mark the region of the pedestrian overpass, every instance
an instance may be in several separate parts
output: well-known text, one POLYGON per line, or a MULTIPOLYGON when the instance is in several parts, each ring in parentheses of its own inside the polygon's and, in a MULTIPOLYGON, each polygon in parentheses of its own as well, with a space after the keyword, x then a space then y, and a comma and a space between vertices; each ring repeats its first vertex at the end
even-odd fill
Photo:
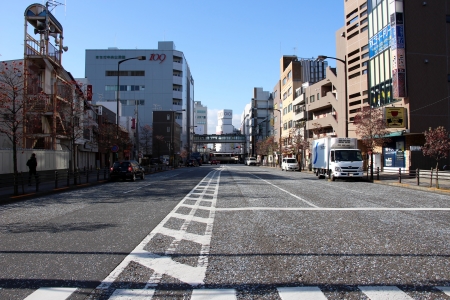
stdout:
POLYGON ((226 143, 231 144, 229 143, 240 144, 244 144, 246 140, 245 135, 239 134, 223 134, 219 135, 213 134, 210 135, 206 134, 201 135, 197 134, 194 134, 192 141, 193 144, 203 144, 222 143, 226 143))

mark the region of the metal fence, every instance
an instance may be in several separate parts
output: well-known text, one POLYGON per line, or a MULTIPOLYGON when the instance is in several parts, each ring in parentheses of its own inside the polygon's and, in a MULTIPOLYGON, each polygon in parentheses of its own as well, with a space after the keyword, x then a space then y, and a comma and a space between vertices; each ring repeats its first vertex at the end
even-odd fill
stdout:
MULTIPOLYGON (((442 188, 450 188, 450 171, 441 171, 436 169, 430 168, 430 170, 420 169, 411 170, 407 170, 400 168, 396 169, 386 169, 380 172, 380 168, 374 169, 374 180, 387 180, 394 181, 400 183, 406 183, 415 185, 420 186, 442 188)), ((366 170, 367 179, 370 179, 370 169, 366 170)))
MULTIPOLYGON (((37 192, 45 190, 51 190, 60 188, 80 185, 88 183, 94 183, 102 181, 106 181, 110 179, 110 171, 108 167, 100 169, 85 168, 73 171, 66 169, 47 171, 38 171, 35 176, 30 177, 28 172, 20 172, 15 176, 12 174, 0 174, 0 194, 14 194, 14 186, 17 185, 18 189, 18 194, 23 194, 31 192, 37 192)), ((149 174, 168 170, 172 168, 164 164, 157 165, 145 166, 144 165, 145 173, 149 174)))

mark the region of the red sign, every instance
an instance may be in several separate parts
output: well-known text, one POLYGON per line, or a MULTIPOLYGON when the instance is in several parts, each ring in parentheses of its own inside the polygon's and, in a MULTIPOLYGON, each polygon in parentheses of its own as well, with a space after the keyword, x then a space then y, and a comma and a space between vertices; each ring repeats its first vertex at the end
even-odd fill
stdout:
POLYGON ((87 85, 87 100, 90 101, 92 100, 92 85, 87 85))
POLYGON ((149 61, 150 60, 151 61, 160 61, 161 64, 166 58, 166 55, 164 54, 152 54, 151 53, 149 61))

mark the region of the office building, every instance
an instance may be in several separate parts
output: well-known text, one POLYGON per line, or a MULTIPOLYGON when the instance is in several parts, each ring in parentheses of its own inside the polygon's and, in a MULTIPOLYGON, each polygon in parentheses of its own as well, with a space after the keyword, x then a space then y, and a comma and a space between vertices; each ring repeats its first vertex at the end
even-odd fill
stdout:
POLYGON ((183 52, 176 50, 174 43, 170 41, 158 42, 158 49, 120 49, 116 48, 100 49, 86 49, 86 76, 92 84, 92 94, 93 102, 111 102, 115 103, 119 100, 118 108, 119 116, 135 118, 140 127, 147 125, 153 126, 153 111, 174 111, 176 122, 182 127, 180 148, 177 152, 184 148, 190 152, 192 134, 190 130, 194 123, 194 81, 188 64, 183 52), (141 60, 144 56, 146 60, 141 60))

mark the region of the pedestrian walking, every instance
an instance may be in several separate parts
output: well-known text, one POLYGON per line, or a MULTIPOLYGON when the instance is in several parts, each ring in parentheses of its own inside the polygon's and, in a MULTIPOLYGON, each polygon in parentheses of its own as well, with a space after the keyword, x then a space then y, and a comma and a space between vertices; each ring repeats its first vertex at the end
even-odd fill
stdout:
POLYGON ((28 185, 31 186, 31 179, 33 174, 36 179, 36 175, 37 162, 35 153, 33 153, 28 161, 26 165, 28 166, 29 170, 29 172, 28 185))

